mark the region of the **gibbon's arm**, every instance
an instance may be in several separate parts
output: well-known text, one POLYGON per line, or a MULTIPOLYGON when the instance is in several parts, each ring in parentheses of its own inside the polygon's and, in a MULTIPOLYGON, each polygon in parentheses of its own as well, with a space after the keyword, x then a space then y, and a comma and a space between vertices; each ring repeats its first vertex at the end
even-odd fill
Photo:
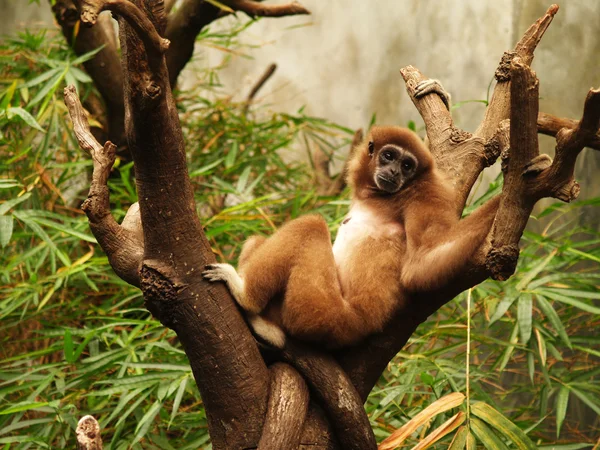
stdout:
POLYGON ((481 206, 468 217, 459 221, 442 236, 432 236, 426 232, 422 238, 420 244, 408 258, 402 270, 401 278, 403 287, 409 292, 422 292, 431 291, 442 287, 450 281, 458 272, 464 268, 474 253, 482 244, 490 232, 499 204, 499 195, 481 206))
POLYGON ((284 348, 286 339, 285 334, 276 324, 258 315, 260 311, 256 309, 252 303, 246 301, 246 297, 244 289, 245 284, 243 279, 239 275, 234 267, 229 264, 208 264, 202 273, 203 277, 211 282, 224 281, 234 299, 247 313, 246 317, 249 324, 255 334, 270 345, 279 348, 284 348))

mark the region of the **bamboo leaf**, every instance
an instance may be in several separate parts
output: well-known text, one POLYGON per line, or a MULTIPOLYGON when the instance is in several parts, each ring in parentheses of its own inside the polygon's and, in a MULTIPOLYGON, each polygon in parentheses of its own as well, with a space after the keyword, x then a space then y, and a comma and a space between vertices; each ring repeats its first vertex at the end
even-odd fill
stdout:
POLYGON ((425 450, 456 429, 465 422, 466 414, 461 411, 456 414, 446 421, 441 425, 429 434, 415 446, 412 450, 425 450))
POLYGON ((453 439, 448 449, 449 450, 463 450, 465 447, 467 439, 469 433, 469 429, 465 426, 461 426, 458 430, 453 439))
POLYGON ((9 120, 13 116, 17 116, 21 118, 27 125, 43 133, 47 132, 39 125, 39 124, 32 115, 21 107, 11 107, 7 109, 7 117, 9 120))
POLYGON ((566 415, 569 397, 569 389, 567 385, 562 385, 558 393, 556 401, 556 428, 557 438, 559 437, 561 428, 566 415))
POLYGON ((508 448, 504 442, 498 437, 494 431, 481 420, 475 417, 471 417, 470 420, 471 429, 475 435, 482 443, 487 449, 494 450, 508 450, 508 448))
POLYGON ((14 218, 11 216, 0 215, 0 247, 5 248, 10 241, 13 231, 14 218))
POLYGON ((471 414, 481 419, 512 441, 519 449, 526 450, 536 450, 536 447, 531 440, 520 428, 499 412, 490 406, 482 402, 474 402, 471 406, 471 414))
POLYGON ((455 392, 438 399, 419 413, 404 425, 395 431, 379 445, 379 450, 391 450, 397 447, 418 428, 439 414, 459 406, 464 403, 465 395, 459 392, 455 392))
POLYGON ((544 296, 538 294, 536 297, 536 302, 540 309, 544 314, 563 342, 572 350, 572 345, 568 335, 560 318, 553 307, 544 296))
POLYGON ((532 329, 532 316, 533 312, 532 307, 532 298, 530 294, 523 294, 519 297, 518 304, 517 313, 517 317, 519 325, 519 329, 521 341, 524 345, 528 343, 531 337, 532 329))

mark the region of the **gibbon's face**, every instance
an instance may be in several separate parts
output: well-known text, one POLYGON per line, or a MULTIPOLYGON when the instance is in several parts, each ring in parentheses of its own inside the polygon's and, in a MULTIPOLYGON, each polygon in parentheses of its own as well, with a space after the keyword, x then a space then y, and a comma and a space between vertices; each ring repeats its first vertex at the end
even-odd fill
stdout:
POLYGON ((389 194, 395 194, 407 184, 414 177, 417 172, 418 166, 418 161, 416 157, 408 151, 397 145, 389 143, 384 145, 375 152, 375 146, 373 142, 369 142, 368 147, 369 155, 375 165, 375 169, 373 172, 373 180, 378 189, 389 194))

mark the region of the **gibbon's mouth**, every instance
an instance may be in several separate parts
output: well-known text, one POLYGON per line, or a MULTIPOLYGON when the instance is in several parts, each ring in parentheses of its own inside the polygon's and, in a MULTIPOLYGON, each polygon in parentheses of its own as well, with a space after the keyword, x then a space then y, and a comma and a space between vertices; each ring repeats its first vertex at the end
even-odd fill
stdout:
POLYGON ((389 178, 380 174, 377 174, 374 181, 378 188, 383 191, 389 193, 395 193, 399 191, 401 187, 402 183, 398 183, 395 179, 389 178))

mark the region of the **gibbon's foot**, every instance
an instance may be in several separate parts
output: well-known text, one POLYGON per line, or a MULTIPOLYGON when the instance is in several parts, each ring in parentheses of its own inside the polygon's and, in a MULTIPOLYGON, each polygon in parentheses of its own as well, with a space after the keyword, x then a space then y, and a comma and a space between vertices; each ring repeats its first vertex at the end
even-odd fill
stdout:
POLYGON ((280 328, 272 322, 256 314, 248 314, 247 319, 249 324, 259 343, 265 343, 269 346, 279 349, 283 349, 285 347, 286 337, 282 329, 280 328))
POLYGON ((415 97, 420 98, 424 96, 429 94, 434 93, 439 95, 449 111, 450 109, 450 102, 451 98, 450 94, 446 91, 438 79, 428 79, 422 81, 418 83, 415 89, 415 97))
POLYGON ((261 312, 256 310, 252 306, 247 304, 244 292, 244 281, 238 274, 235 268, 229 264, 220 264, 219 263, 206 265, 202 275, 205 279, 211 282, 221 281, 225 282, 231 294, 239 305, 245 310, 256 313, 261 312))

